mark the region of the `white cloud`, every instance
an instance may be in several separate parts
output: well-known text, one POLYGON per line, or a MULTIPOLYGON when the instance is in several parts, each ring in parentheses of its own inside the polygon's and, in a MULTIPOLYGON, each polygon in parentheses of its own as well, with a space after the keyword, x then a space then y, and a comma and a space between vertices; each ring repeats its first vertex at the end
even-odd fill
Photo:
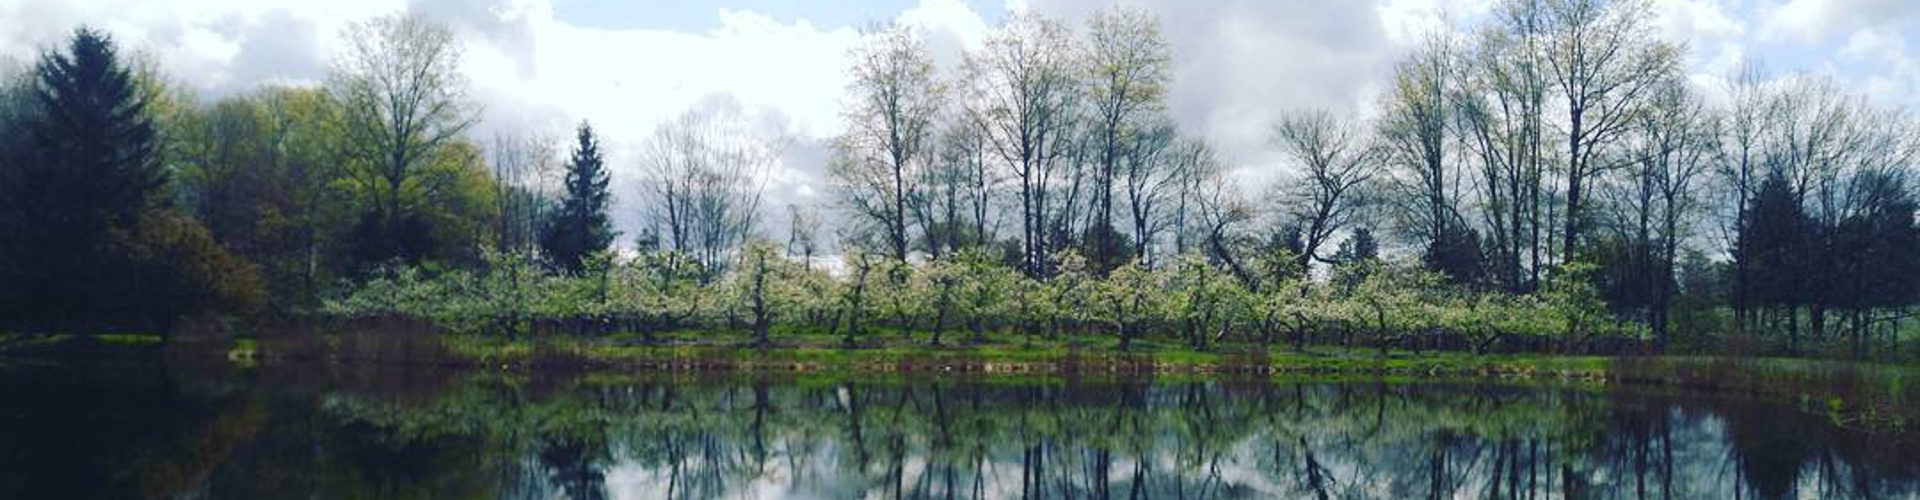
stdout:
MULTIPOLYGON (((337 37, 348 23, 390 13, 412 12, 449 23, 467 44, 465 67, 487 118, 476 138, 506 129, 542 132, 559 140, 569 139, 575 122, 591 119, 604 134, 616 171, 634 168, 633 151, 659 123, 692 107, 724 100, 797 136, 796 148, 785 158, 769 207, 822 196, 823 140, 841 129, 848 50, 860 39, 856 28, 822 28, 803 19, 782 21, 754 11, 715 9, 718 27, 705 31, 590 28, 555 19, 551 0, 206 0, 202 1, 0 0, 0 59, 27 60, 83 22, 109 31, 130 50, 150 54, 176 79, 217 97, 270 82, 315 83, 343 44, 337 37)), ((1005 9, 1053 15, 1082 30, 1085 19, 1102 6, 1120 2, 1142 6, 1158 14, 1175 53, 1169 111, 1191 133, 1205 138, 1251 178, 1270 178, 1280 162, 1264 136, 1277 113, 1310 106, 1363 115, 1385 80, 1392 63, 1422 36, 1440 28, 1469 26, 1488 13, 1498 0, 1103 0, 1006 0, 1005 9)), ((1920 85, 1920 71, 1908 55, 1920 0, 1654 0, 1661 36, 1692 45, 1692 80, 1707 87, 1752 57, 1765 58, 1783 42, 1805 42, 1811 55, 1789 52, 1806 67, 1774 65, 1776 70, 1838 72, 1859 89, 1884 95, 1913 95, 1920 85), (1827 39, 1845 40, 1842 47, 1818 47, 1827 39), (1832 65, 1843 57, 1860 64, 1832 65)), ((921 0, 895 18, 924 30, 941 66, 954 68, 965 49, 978 46, 992 31, 987 15, 958 0, 921 0)))
POLYGON ((1747 24, 1737 16, 1727 0, 1656 0, 1654 7, 1662 33, 1669 40, 1679 42, 1693 42, 1726 39, 1744 36, 1747 24))
POLYGON ((980 12, 976 12, 959 0, 923 0, 919 5, 903 12, 896 18, 897 22, 913 27, 921 32, 937 63, 945 67, 957 66, 964 57, 966 51, 979 47, 992 31, 980 12))
POLYGON ((1390 38, 1398 44, 1414 44, 1435 33, 1456 29, 1468 20, 1482 16, 1491 11, 1496 4, 1495 0, 1387 0, 1376 8, 1390 38))
POLYGON ((1777 40, 1793 38, 1810 43, 1822 41, 1837 33, 1875 27, 1911 25, 1920 15, 1920 3, 1912 0, 1789 0, 1783 4, 1772 3, 1760 7, 1764 17, 1763 33, 1767 38, 1777 40))

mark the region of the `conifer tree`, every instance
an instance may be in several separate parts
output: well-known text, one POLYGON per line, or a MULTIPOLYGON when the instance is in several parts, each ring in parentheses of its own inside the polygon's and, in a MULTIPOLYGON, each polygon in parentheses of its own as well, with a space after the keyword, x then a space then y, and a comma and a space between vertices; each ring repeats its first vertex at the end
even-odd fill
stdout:
POLYGON ((607 216, 607 207, 610 201, 609 180, 597 139, 590 125, 583 122, 578 129, 578 141, 568 163, 564 185, 565 192, 558 211, 554 214, 541 240, 542 249, 556 265, 570 272, 579 272, 582 268, 583 259, 590 254, 606 250, 615 237, 607 216))
POLYGON ((105 34, 82 26, 73 33, 66 51, 44 54, 34 69, 28 97, 31 102, 17 126, 25 141, 0 168, 0 227, 8 243, 0 245, 0 288, 18 302, 30 328, 65 329, 80 319, 95 321, 110 300, 106 285, 111 279, 114 236, 132 231, 145 211, 164 200, 160 193, 167 177, 158 160, 155 127, 147 112, 147 96, 131 71, 119 62, 113 40, 105 34))

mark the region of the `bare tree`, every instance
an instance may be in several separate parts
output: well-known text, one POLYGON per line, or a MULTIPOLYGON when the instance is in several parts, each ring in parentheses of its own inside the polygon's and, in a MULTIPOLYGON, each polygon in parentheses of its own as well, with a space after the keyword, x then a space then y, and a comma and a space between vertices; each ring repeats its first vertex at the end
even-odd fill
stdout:
POLYGON ((850 128, 841 136, 835 152, 842 157, 831 164, 833 174, 854 212, 877 223, 883 229, 894 259, 905 262, 910 245, 908 204, 918 188, 919 172, 931 159, 935 122, 946 89, 936 78, 935 67, 921 37, 909 25, 897 24, 886 29, 865 33, 867 40, 852 53, 855 59, 851 89, 853 104, 845 115, 850 128))
POLYGON ((1237 277, 1254 290, 1259 290, 1260 277, 1240 256, 1246 253, 1242 248, 1239 227, 1253 219, 1253 209, 1240 190, 1226 174, 1212 151, 1204 147, 1197 147, 1189 151, 1193 156, 1192 167, 1183 178, 1191 188, 1182 188, 1194 217, 1196 238, 1204 253, 1214 260, 1223 264, 1237 277))
MULTIPOLYGON (((1761 165, 1766 153, 1767 129, 1778 109, 1775 99, 1769 90, 1762 70, 1756 64, 1746 64, 1729 80, 1726 91, 1731 103, 1724 111, 1717 152, 1718 174, 1724 182, 1726 203, 1729 207, 1721 227, 1723 246, 1732 248, 1739 232, 1749 223, 1750 202, 1757 193, 1762 179, 1761 165)), ((1737 333, 1745 333, 1750 323, 1748 298, 1749 266, 1745 259, 1735 258, 1732 263, 1734 288, 1731 299, 1735 316, 1734 327, 1737 333)))
POLYGON ((1067 136, 1080 81, 1072 64, 1068 32, 1055 21, 1027 14, 1016 15, 967 60, 970 116, 983 131, 990 149, 1019 185, 1019 198, 1023 269, 1031 276, 1046 276, 1051 250, 1047 219, 1050 213, 1048 195, 1067 136))
POLYGON ((1167 223, 1173 235, 1173 250, 1176 255, 1183 255, 1198 248, 1205 239, 1201 217, 1201 199, 1213 185, 1213 179, 1221 175, 1219 163, 1206 143, 1194 139, 1181 142, 1171 154, 1168 164, 1168 179, 1173 185, 1172 204, 1167 223))
POLYGON ((1292 158, 1299 169, 1293 178, 1283 185, 1282 210, 1291 221, 1301 227, 1304 242, 1303 252, 1297 257, 1303 270, 1314 260, 1322 260, 1317 253, 1323 244, 1352 221, 1361 200, 1359 190, 1378 170, 1380 151, 1373 136, 1355 124, 1337 119, 1324 109, 1286 114, 1273 130, 1272 141, 1292 158))
POLYGON ((350 45, 344 57, 336 61, 325 85, 330 99, 340 110, 338 124, 342 139, 337 143, 346 149, 348 179, 373 196, 380 217, 391 223, 403 215, 403 185, 415 172, 474 123, 478 114, 466 95, 466 83, 459 68, 460 46, 449 27, 411 16, 389 16, 353 24, 344 33, 350 45))
POLYGON ((789 258, 799 257, 804 269, 811 271, 813 260, 818 250, 818 235, 821 223, 818 216, 808 209, 799 205, 788 205, 788 211, 790 215, 789 236, 786 246, 786 251, 789 258))
POLYGON ((659 126, 645 147, 641 164, 645 173, 642 197, 647 215, 671 248, 689 255, 705 267, 709 280, 728 262, 730 253, 755 232, 764 188, 786 139, 756 137, 741 127, 737 111, 700 111, 695 109, 659 126))
POLYGON ((503 133, 497 133, 488 144, 491 172, 495 180, 497 207, 496 247, 503 251, 535 252, 539 220, 547 202, 548 190, 558 171, 556 160, 557 151, 551 138, 535 133, 503 133))
POLYGON ((1176 194, 1183 169, 1191 166, 1182 163, 1195 161, 1191 147, 1182 143, 1173 124, 1164 117, 1132 134, 1118 176, 1125 190, 1130 230, 1135 242, 1135 259, 1152 268, 1155 255, 1152 251, 1156 237, 1165 227, 1168 221, 1162 216, 1163 201, 1176 194))
MULTIPOLYGON (((1140 170, 1137 162, 1129 163, 1131 146, 1143 140, 1155 140, 1135 136, 1160 132, 1158 124, 1146 118, 1164 108, 1164 96, 1170 80, 1170 46, 1162 36, 1157 19, 1144 9, 1136 7, 1112 7, 1098 11, 1090 21, 1087 43, 1087 93, 1092 105, 1092 130, 1097 162, 1092 180, 1090 237, 1106 238, 1117 234, 1112 228, 1116 178, 1123 169, 1140 170)), ((1102 250, 1114 246, 1097 240, 1092 247, 1102 250)), ((1144 258, 1145 241, 1140 241, 1137 257, 1144 258)), ((1095 263, 1110 260, 1108 256, 1089 256, 1095 263)))
POLYGON ((911 210, 923 229, 924 247, 934 259, 963 248, 988 244, 993 240, 995 228, 988 224, 993 201, 993 191, 1000 183, 1000 175, 994 167, 979 129, 962 120, 952 125, 942 134, 937 156, 924 172, 919 184, 923 187, 911 203, 911 210))
POLYGON ((1653 33, 1652 8, 1645 0, 1551 0, 1546 10, 1549 39, 1544 61, 1566 112, 1566 185, 1562 247, 1566 260, 1571 260, 1580 244, 1587 179, 1618 165, 1603 155, 1605 149, 1630 127, 1657 87, 1678 70, 1678 48, 1666 43, 1653 33))
POLYGON ((1687 224, 1701 199, 1693 194, 1695 183, 1708 169, 1715 146, 1717 122, 1700 99, 1687 91, 1684 81, 1675 78, 1663 85, 1654 95, 1645 113, 1638 117, 1631 135, 1627 136, 1629 175, 1615 186, 1616 204, 1623 209, 1616 212, 1624 217, 1613 225, 1621 229, 1632 263, 1640 272, 1632 273, 1638 282, 1630 284, 1646 307, 1646 321, 1653 330, 1655 341, 1664 347, 1668 337, 1668 312, 1675 293, 1675 265, 1680 245, 1687 237, 1687 224))

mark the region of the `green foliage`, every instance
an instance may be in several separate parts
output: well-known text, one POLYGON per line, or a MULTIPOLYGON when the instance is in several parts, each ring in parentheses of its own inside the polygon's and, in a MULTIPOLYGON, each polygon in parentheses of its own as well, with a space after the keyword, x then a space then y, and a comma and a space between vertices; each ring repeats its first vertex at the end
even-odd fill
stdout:
POLYGON ((1535 350, 1583 351, 1603 339, 1641 339, 1644 328, 1612 320, 1592 283, 1594 266, 1571 266, 1555 272, 1546 290, 1530 296, 1484 293, 1460 286, 1414 262, 1372 260, 1342 267, 1333 279, 1271 281, 1257 294, 1231 273, 1198 254, 1183 256, 1160 270, 1130 262, 1097 279, 1074 251, 1055 256, 1056 277, 1045 282, 1028 278, 987 251, 965 250, 925 264, 904 264, 874 253, 855 251, 844 254, 845 265, 834 274, 807 268, 763 242, 743 247, 727 275, 703 284, 704 273, 683 254, 656 252, 618 258, 599 253, 577 274, 553 271, 522 255, 489 252, 480 270, 426 266, 392 266, 326 301, 325 313, 345 318, 394 315, 424 319, 459 333, 523 333, 527 324, 591 323, 590 333, 638 332, 650 344, 671 330, 748 331, 756 344, 771 344, 774 332, 825 332, 849 346, 880 341, 863 334, 874 329, 928 333, 932 343, 961 328, 974 343, 1008 326, 1027 334, 1106 336, 1117 347, 1130 350, 1142 339, 1173 340, 1202 351, 1233 340, 1269 345, 1284 336, 1295 344, 1361 340, 1381 350, 1430 346, 1480 352, 1535 350))
POLYGON ((565 190, 558 212, 550 219, 540 241, 542 249, 557 265, 570 272, 580 272, 584 266, 583 261, 588 254, 607 250, 615 236, 607 216, 611 197, 608 187, 610 180, 609 173, 604 167, 598 139, 589 125, 583 122, 578 128, 578 141, 568 164, 563 186, 565 190))
POLYGON ((0 131, 10 137, 0 156, 0 231, 8 235, 0 246, 0 302, 19 309, 0 310, 0 320, 30 331, 133 329, 166 331, 177 316, 210 311, 250 316, 266 300, 256 268, 232 256, 204 227, 170 208, 160 129, 154 118, 168 107, 152 105, 163 96, 152 76, 124 66, 110 37, 85 27, 75 31, 65 51, 45 54, 34 70, 31 82, 9 88, 8 110, 0 131))

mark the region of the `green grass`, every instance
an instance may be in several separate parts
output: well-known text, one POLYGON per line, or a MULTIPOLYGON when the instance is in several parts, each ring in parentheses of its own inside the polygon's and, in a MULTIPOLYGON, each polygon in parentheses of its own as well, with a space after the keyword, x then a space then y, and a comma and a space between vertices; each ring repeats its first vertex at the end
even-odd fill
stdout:
POLYGON ((161 335, 147 334, 100 334, 92 336, 95 340, 103 344, 113 346, 156 346, 164 343, 164 339, 161 335))
POLYGON ((1783 402, 1830 418, 1835 424, 1868 431, 1904 433, 1920 428, 1920 367, 1809 359, 1653 356, 1641 357, 1567 356, 1538 354, 1478 355, 1462 352, 1412 352, 1320 347, 1304 351, 1261 351, 1233 344, 1217 350, 1197 351, 1179 345, 1136 343, 1137 350, 1121 351, 1096 339, 1062 338, 1042 341, 935 346, 892 341, 854 348, 841 347, 839 338, 783 338, 773 348, 748 348, 744 337, 695 345, 633 345, 599 339, 550 338, 538 344, 477 337, 455 337, 449 344, 457 356, 485 366, 513 371, 538 371, 558 367, 599 373, 680 376, 715 370, 755 373, 778 373, 827 380, 886 378, 886 374, 953 373, 1003 380, 1057 380, 1061 375, 1104 377, 1206 378, 1223 376, 1321 380, 1351 378, 1398 381, 1476 379, 1524 381, 1567 381, 1594 388, 1629 385, 1711 391, 1783 402))

